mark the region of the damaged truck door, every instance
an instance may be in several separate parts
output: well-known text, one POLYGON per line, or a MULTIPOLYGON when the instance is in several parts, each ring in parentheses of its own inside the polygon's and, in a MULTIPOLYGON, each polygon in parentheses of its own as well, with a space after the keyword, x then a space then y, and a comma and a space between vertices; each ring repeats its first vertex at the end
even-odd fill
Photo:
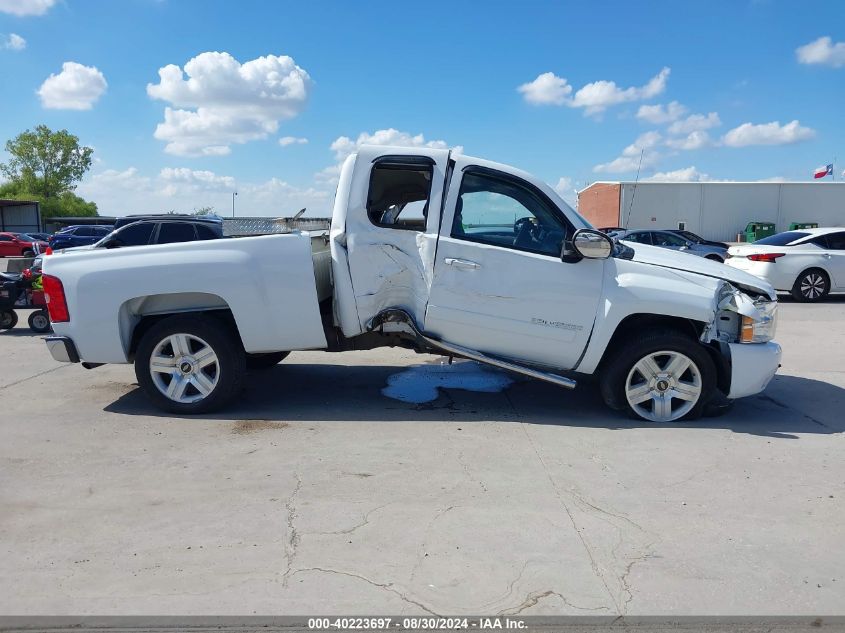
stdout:
POLYGON ((457 157, 448 195, 437 252, 432 289, 425 320, 425 330, 447 341, 460 341, 462 345, 493 355, 563 369, 575 367, 584 350, 594 322, 601 291, 603 261, 585 259, 570 263, 561 262, 562 248, 578 228, 542 190, 516 175, 457 157))
POLYGON ((449 154, 448 150, 415 150, 413 155, 387 155, 364 150, 357 156, 346 213, 345 231, 349 263, 349 269, 361 332, 374 317, 387 308, 405 309, 418 323, 423 324, 430 288, 439 227, 440 209, 449 154))

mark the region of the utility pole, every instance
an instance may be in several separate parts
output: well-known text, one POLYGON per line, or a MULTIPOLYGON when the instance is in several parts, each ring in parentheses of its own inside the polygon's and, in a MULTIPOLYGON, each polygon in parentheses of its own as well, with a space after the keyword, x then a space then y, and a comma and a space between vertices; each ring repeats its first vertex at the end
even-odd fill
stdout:
POLYGON ((238 194, 237 192, 233 192, 232 195, 232 216, 234 219, 235 215, 235 198, 238 194))

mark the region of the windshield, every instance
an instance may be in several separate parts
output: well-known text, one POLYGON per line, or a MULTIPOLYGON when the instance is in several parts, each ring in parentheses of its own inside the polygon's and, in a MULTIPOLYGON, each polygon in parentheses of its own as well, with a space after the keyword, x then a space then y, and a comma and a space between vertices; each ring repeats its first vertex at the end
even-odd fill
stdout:
POLYGON ((811 235, 810 233, 797 231, 788 231, 754 241, 753 244, 762 245, 781 246, 785 246, 811 235))

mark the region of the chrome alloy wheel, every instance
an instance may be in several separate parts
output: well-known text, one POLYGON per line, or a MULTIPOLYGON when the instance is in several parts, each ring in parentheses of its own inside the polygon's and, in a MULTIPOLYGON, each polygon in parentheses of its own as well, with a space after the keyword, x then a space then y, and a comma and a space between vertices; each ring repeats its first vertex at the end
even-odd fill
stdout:
POLYGON ((700 370, 690 358, 680 352, 672 351, 659 351, 647 355, 636 363, 628 374, 625 384, 625 395, 628 403, 635 413, 645 419, 655 422, 671 422, 684 416, 696 405, 702 393, 702 376, 700 370))
POLYGON ((220 366, 217 354, 207 342, 192 334, 178 333, 167 336, 156 345, 151 356, 149 367, 151 376, 157 389, 169 399, 175 402, 187 404, 197 402, 210 395, 217 385, 220 377, 220 366))
POLYGON ((810 272, 801 279, 800 286, 800 291, 803 296, 811 301, 819 298, 825 293, 826 283, 824 278, 820 273, 814 272, 810 272))

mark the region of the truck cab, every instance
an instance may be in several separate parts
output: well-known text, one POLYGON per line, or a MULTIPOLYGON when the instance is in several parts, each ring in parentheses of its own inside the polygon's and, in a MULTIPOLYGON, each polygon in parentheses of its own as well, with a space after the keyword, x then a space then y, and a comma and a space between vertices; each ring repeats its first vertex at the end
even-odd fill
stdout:
POLYGON ((172 412, 191 413, 220 408, 237 395, 250 366, 273 364, 295 349, 338 351, 396 345, 475 360, 571 388, 581 375, 598 375, 606 404, 655 423, 694 418, 715 404, 762 391, 776 371, 782 351, 773 339, 777 306, 774 290, 764 281, 715 262, 646 245, 618 243, 593 228, 542 181, 516 168, 439 149, 364 147, 342 164, 329 236, 298 234, 56 254, 46 258, 44 277, 56 334, 47 343, 56 359, 93 363, 134 362, 140 386, 155 404, 172 412))

